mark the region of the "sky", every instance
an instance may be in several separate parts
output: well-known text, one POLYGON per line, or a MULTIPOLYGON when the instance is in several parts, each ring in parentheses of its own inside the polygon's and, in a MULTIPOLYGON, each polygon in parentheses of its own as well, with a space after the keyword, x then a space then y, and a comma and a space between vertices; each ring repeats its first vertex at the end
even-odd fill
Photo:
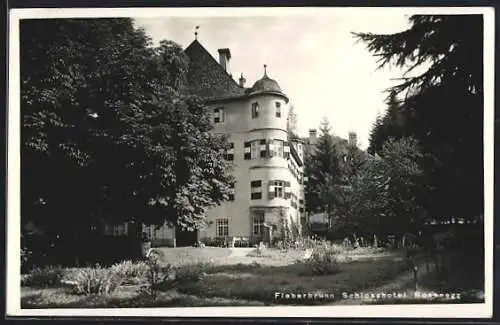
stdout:
POLYGON ((268 76, 276 80, 293 105, 298 118, 298 134, 307 137, 309 129, 318 129, 323 117, 328 117, 333 134, 346 138, 349 131, 356 131, 361 148, 367 149, 370 129, 378 113, 382 113, 386 110, 384 90, 396 83, 394 79, 402 76, 402 71, 396 68, 377 69, 377 58, 370 54, 363 43, 357 42, 350 32, 369 32, 381 34, 391 34, 409 28, 408 12, 391 10, 336 11, 323 8, 317 12, 308 11, 303 14, 283 15, 279 14, 243 16, 208 16, 141 17, 133 19, 137 27, 143 27, 155 44, 164 39, 175 41, 185 49, 194 39, 195 26, 199 26, 198 41, 218 60, 218 48, 229 48, 231 52, 230 71, 236 80, 243 74, 247 81, 247 88, 262 77, 266 63, 268 76))

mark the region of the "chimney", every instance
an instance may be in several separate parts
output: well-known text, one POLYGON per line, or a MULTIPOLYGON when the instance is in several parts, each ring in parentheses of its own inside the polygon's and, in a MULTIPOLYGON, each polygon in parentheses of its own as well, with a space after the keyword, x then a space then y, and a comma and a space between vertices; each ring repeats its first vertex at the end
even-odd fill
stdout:
POLYGON ((222 67, 228 74, 230 73, 229 64, 229 63, 231 56, 230 50, 228 48, 224 48, 222 49, 218 49, 219 57, 219 62, 222 67))
POLYGON ((246 82, 246 80, 243 76, 243 74, 241 74, 241 76, 239 80, 239 86, 243 88, 246 82))
POLYGON ((317 137, 317 133, 316 129, 310 129, 309 132, 309 143, 313 145, 316 143, 317 137))

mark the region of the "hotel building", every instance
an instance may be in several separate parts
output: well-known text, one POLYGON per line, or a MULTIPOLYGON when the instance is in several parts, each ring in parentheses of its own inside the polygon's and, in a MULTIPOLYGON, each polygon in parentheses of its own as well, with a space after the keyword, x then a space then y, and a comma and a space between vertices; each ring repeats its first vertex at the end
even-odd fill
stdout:
POLYGON ((235 182, 230 200, 209 210, 207 216, 209 226, 190 234, 166 227, 144 227, 144 231, 153 239, 175 238, 175 246, 191 245, 198 241, 218 238, 235 239, 252 242, 267 241, 280 234, 287 227, 293 233, 301 232, 301 223, 305 217, 303 173, 304 145, 302 139, 292 139, 287 129, 288 106, 289 100, 276 81, 269 77, 265 65, 263 76, 250 87, 245 87, 246 81, 242 74, 237 83, 233 78, 229 69, 231 53, 227 48, 217 50, 219 54, 218 62, 196 39, 184 50, 189 59, 188 84, 189 92, 203 99, 213 122, 213 132, 227 135, 231 146, 224 156, 232 163, 235 182))

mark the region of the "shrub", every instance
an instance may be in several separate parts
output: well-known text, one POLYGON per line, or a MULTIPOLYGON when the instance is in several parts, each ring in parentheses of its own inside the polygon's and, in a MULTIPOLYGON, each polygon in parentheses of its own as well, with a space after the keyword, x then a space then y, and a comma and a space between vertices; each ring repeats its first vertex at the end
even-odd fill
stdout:
POLYGON ((43 287, 55 285, 59 284, 63 276, 64 270, 59 266, 47 266, 42 268, 38 267, 33 269, 26 275, 22 278, 21 286, 43 287))
POLYGON ((226 238, 222 237, 205 237, 200 240, 201 243, 203 244, 207 247, 223 247, 227 246, 227 242, 226 238))
POLYGON ((170 289, 174 280, 173 275, 173 268, 171 264, 167 264, 166 266, 162 266, 160 263, 164 256, 160 251, 153 249, 148 253, 146 263, 145 261, 146 269, 146 274, 147 284, 141 288, 141 294, 148 297, 153 303, 157 298, 160 290, 170 289))
POLYGON ((175 282, 180 283, 195 282, 200 281, 213 269, 213 264, 209 262, 197 262, 199 263, 190 264, 175 268, 175 282))
POLYGON ((122 280, 122 284, 138 284, 144 282, 146 279, 148 271, 148 264, 142 261, 136 262, 131 261, 127 260, 119 263, 115 264, 111 267, 111 271, 119 276, 122 280))
POLYGON ((336 274, 341 272, 340 264, 336 257, 336 253, 334 249, 324 246, 326 247, 318 247, 314 249, 309 259, 305 260, 303 264, 304 266, 303 275, 325 275, 336 274))
POLYGON ((74 287, 75 293, 89 295, 93 294, 98 295, 107 295, 115 291, 117 287, 121 284, 122 280, 121 276, 113 271, 111 268, 108 269, 97 266, 94 268, 84 268, 79 270, 76 275, 74 287))

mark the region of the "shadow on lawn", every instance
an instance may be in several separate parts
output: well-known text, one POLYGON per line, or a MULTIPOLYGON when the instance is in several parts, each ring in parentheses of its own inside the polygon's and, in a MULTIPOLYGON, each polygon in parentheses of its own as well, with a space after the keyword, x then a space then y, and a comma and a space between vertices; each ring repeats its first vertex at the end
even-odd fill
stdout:
POLYGON ((132 297, 114 297, 92 296, 78 296, 74 295, 68 296, 60 292, 55 296, 49 298, 44 294, 40 292, 28 295, 21 299, 21 308, 26 309, 61 308, 141 308, 164 307, 177 307, 218 306, 235 306, 239 305, 250 306, 259 306, 264 305, 260 302, 256 302, 215 297, 213 298, 199 297, 191 295, 180 294, 174 291, 162 292, 154 302, 147 296, 139 294, 132 297))
POLYGON ((356 261, 341 265, 341 270, 338 274, 324 275, 310 275, 304 274, 304 265, 300 263, 286 266, 268 266, 239 264, 230 266, 217 266, 206 272, 209 276, 198 282, 181 283, 177 288, 178 292, 204 297, 219 297, 263 302, 267 305, 280 305, 284 304, 301 305, 316 305, 327 304, 341 299, 342 293, 376 286, 395 278, 401 273, 410 269, 411 265, 407 261, 396 262, 389 260, 380 260, 376 261, 356 261), (314 293, 333 293, 335 297, 326 299, 281 299, 281 293, 307 294, 314 293), (253 275, 243 277, 227 276, 231 274, 240 274, 253 275))
POLYGON ((181 281, 172 286, 166 286, 155 302, 140 293, 138 286, 121 287, 110 296, 82 296, 73 294, 69 288, 46 288, 42 289, 24 288, 21 303, 22 308, 120 308, 171 307, 218 306, 230 306, 294 305, 315 305, 328 304, 341 298, 342 293, 376 286, 394 278, 411 267, 407 262, 386 259, 355 261, 340 265, 340 273, 325 275, 315 275, 307 274, 308 267, 303 262, 284 266, 261 265, 257 263, 228 265, 217 265, 210 263, 201 263, 180 267, 185 273, 181 281), (284 299, 277 297, 278 293, 310 294, 319 293, 334 293, 336 297, 325 299, 284 299))

